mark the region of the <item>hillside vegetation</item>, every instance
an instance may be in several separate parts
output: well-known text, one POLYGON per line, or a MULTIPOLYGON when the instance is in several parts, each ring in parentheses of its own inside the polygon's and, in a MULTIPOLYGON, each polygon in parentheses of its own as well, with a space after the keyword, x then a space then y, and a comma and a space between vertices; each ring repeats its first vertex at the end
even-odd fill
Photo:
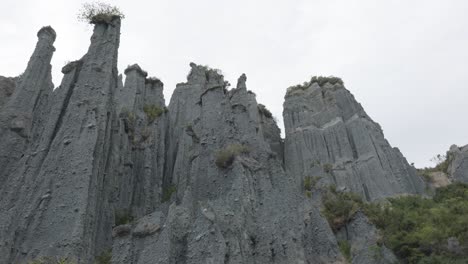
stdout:
POLYGON ((331 190, 324 197, 324 214, 335 231, 344 226, 346 222, 350 221, 355 212, 361 209, 379 229, 383 237, 383 244, 392 250, 403 263, 422 263, 426 264, 433 263, 468 263, 468 184, 457 183, 437 189, 433 198, 426 198, 419 196, 406 196, 388 199, 388 203, 364 203, 355 195, 348 193, 341 193, 331 190))

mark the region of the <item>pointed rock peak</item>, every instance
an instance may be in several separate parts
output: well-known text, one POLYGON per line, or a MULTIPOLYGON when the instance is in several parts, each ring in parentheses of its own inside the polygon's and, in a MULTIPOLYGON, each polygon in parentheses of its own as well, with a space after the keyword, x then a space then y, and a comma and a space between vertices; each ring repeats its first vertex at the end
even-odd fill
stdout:
POLYGON ((190 64, 191 70, 187 78, 189 83, 195 83, 214 82, 222 84, 224 84, 224 77, 222 74, 221 70, 217 69, 210 68, 209 66, 198 65, 192 62, 190 64))
POLYGON ((244 89, 246 89, 246 82, 247 78, 244 72, 238 79, 237 86, 237 88, 244 89))
POLYGON ((44 26, 39 30, 37 34, 38 38, 42 38, 50 40, 52 42, 54 42, 56 38, 56 33, 54 29, 50 26, 44 26))
POLYGON ((144 77, 147 77, 148 73, 146 71, 142 70, 142 68, 137 64, 132 64, 134 65, 129 65, 125 70, 124 72, 126 75, 132 71, 135 71, 144 77))

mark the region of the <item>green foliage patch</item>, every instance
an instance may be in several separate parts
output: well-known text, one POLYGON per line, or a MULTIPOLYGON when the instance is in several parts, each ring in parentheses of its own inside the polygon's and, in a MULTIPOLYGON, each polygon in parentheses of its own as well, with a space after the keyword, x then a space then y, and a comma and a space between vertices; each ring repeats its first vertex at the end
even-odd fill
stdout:
POLYGON ((103 252, 102 251, 101 255, 97 256, 95 259, 95 264, 111 264, 112 254, 110 250, 108 250, 103 252))
POLYGON ((396 255, 407 263, 453 263, 461 258, 468 258, 468 185, 457 183, 437 189, 434 197, 430 199, 417 196, 409 196, 389 199, 390 203, 379 210, 374 210, 373 215, 370 213, 370 218, 383 232, 385 244, 394 251, 396 255), (449 237, 455 240, 460 244, 457 246, 459 250, 448 247, 448 241, 449 237))
POLYGON ((382 233, 384 245, 392 250, 403 263, 413 264, 426 263, 467 263, 468 255, 468 184, 457 183, 438 188, 433 198, 427 198, 419 196, 404 196, 396 198, 390 198, 387 203, 365 203, 355 194, 343 192, 337 192, 333 187, 323 195, 323 212, 333 230, 337 231, 352 219, 353 215, 360 210, 364 212, 369 219, 382 233), (453 242, 449 247, 449 240, 453 242))
POLYGON ((335 187, 330 187, 328 191, 325 192, 322 198, 323 207, 322 212, 328 221, 333 231, 336 232, 348 223, 352 218, 357 211, 362 207, 363 203, 360 197, 354 193, 348 192, 337 192, 335 187))
POLYGON ((348 262, 349 263, 351 263, 351 246, 349 242, 350 241, 344 240, 339 240, 338 243, 338 245, 342 254, 348 262))
POLYGON ((163 108, 161 108, 155 105, 146 105, 142 108, 145 113, 147 117, 148 121, 148 123, 152 123, 156 118, 160 116, 164 113, 168 111, 163 108))
POLYGON ((172 196, 172 194, 176 192, 177 190, 176 186, 175 185, 171 185, 168 187, 163 189, 162 202, 165 202, 170 200, 172 196))

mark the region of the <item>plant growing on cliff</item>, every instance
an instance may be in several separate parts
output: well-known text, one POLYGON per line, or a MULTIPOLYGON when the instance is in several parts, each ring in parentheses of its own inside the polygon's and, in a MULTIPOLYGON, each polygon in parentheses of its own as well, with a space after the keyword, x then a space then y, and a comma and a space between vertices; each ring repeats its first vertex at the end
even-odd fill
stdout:
POLYGON ((349 264, 350 262, 351 264, 351 246, 348 240, 340 240, 338 241, 338 245, 339 247, 341 252, 349 264))
POLYGON ((102 252, 101 255, 97 256, 95 260, 95 263, 98 264, 111 264, 112 254, 110 250, 109 250, 102 252))
POLYGON ((323 87, 326 83, 330 83, 331 85, 340 84, 338 85, 343 85, 344 84, 341 78, 333 76, 313 76, 310 81, 304 83, 289 87, 287 90, 286 96, 290 96, 293 92, 298 91, 303 91, 309 88, 312 84, 316 83, 320 86, 323 87))
POLYGON ((328 221, 333 231, 336 232, 344 226, 351 220, 354 215, 362 206, 362 201, 360 197, 356 194, 349 192, 340 192, 336 191, 336 188, 330 188, 323 196, 322 200, 323 206, 322 212, 328 221))
POLYGON ((241 154, 245 154, 250 152, 250 150, 247 146, 240 144, 230 144, 225 148, 221 150, 216 154, 216 158, 215 162, 218 167, 222 168, 226 168, 230 166, 233 162, 236 156, 240 155, 241 154))
POLYGON ((174 194, 177 190, 176 186, 175 185, 171 185, 168 187, 163 189, 163 193, 161 201, 164 202, 169 201, 171 199, 173 192, 174 194))
POLYGON ((113 19, 118 18, 122 19, 126 17, 119 8, 102 2, 92 2, 90 3, 84 3, 78 14, 78 20, 92 24, 104 23, 108 24, 112 22, 113 19))
POLYGON ((143 111, 144 111, 147 117, 148 121, 148 123, 152 123, 156 118, 160 116, 164 113, 167 112, 166 110, 157 106, 153 104, 151 105, 146 105, 143 107, 143 111))

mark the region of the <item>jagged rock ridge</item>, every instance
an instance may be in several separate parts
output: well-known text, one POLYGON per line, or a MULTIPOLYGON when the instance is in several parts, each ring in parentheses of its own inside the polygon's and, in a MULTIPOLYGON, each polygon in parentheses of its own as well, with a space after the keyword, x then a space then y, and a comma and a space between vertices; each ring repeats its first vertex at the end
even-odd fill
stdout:
MULTIPOLYGON (((49 26, 40 30, 38 43, 24 74, 18 79, 0 78, 0 93, 9 95, 0 100, 0 167, 0 191, 0 263, 20 263, 44 256, 63 256, 81 263, 93 263, 95 257, 112 249, 112 263, 345 263, 335 235, 320 213, 320 191, 308 198, 303 192, 304 176, 321 176, 320 185, 335 184, 341 188, 360 193, 369 200, 405 193, 421 193, 424 186, 398 150, 391 148, 384 138, 380 127, 367 116, 362 108, 340 82, 319 85, 315 82, 287 94, 284 113, 286 128, 286 140, 281 139, 280 131, 268 110, 257 102, 255 94, 247 90, 245 74, 239 78, 236 88, 228 90, 228 84, 217 71, 192 63, 187 82, 178 84, 167 107, 163 95, 163 84, 158 78, 148 78, 148 74, 137 65, 131 65, 125 71, 125 84, 117 70, 120 28, 118 16, 111 21, 96 23, 88 52, 82 58, 63 67, 64 76, 60 86, 54 90, 51 82, 50 63, 54 49, 55 32, 49 26), (220 163, 223 152, 228 156, 220 163)), ((375 241, 375 229, 360 214, 349 227, 351 233, 345 238, 356 242, 354 263, 373 263, 366 250, 375 241), (363 242, 360 233, 372 238, 371 242, 363 242)))

